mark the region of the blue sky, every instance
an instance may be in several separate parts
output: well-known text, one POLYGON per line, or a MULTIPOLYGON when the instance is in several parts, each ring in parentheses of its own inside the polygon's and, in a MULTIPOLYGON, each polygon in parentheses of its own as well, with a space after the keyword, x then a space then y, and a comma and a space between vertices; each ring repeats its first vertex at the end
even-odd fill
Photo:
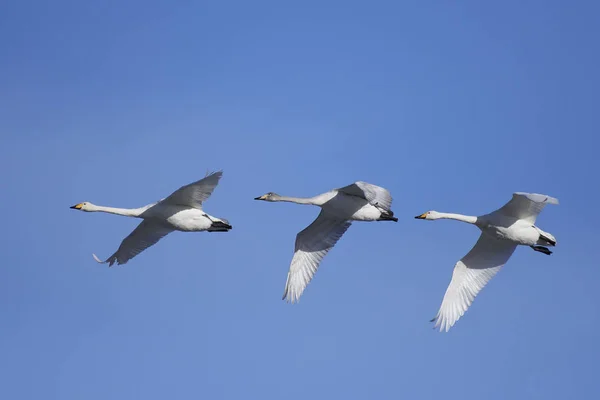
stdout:
POLYGON ((598 378, 600 311, 597 215, 593 207, 600 192, 597 175, 600 6, 591 1, 451 2, 263 1, 167 2, 134 0, 128 2, 26 1, 0 5, 0 181, 3 203, 0 354, 0 397, 8 399, 280 399, 333 398, 560 399, 600 397, 598 378), (412 217, 429 209, 478 215, 501 207, 516 190, 557 196, 562 204, 544 209, 537 225, 556 236, 559 244, 551 257, 521 247, 448 334, 439 334, 428 321, 436 314, 456 261, 470 249, 479 234, 476 228, 453 221, 423 222, 412 217), (286 195, 311 196, 358 180, 379 184, 391 190, 399 223, 355 223, 326 258, 297 306, 280 301, 296 235, 318 215, 317 208, 256 202, 251 199, 270 190, 286 195), (235 228, 227 234, 172 234, 122 267, 110 268, 95 263, 90 254, 108 257, 138 222, 121 216, 77 213, 68 207, 83 200, 109 206, 136 207, 155 201, 212 170, 223 168, 225 176, 205 206, 208 213, 229 219, 235 228))

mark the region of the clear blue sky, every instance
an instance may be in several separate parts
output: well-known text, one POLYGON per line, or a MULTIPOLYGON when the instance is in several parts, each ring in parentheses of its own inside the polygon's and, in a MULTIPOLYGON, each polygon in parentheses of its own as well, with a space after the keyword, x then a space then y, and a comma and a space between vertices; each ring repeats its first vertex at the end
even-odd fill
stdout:
POLYGON ((534 399, 599 398, 600 265, 598 261, 598 180, 599 6, 596 2, 532 1, 479 2, 237 1, 207 2, 133 1, 38 1, 6 2, 0 8, 0 183, 4 213, 0 291, 0 397, 4 399, 104 400, 109 399, 534 399), (557 237, 559 244, 551 257, 521 247, 448 335, 430 329, 456 261, 470 249, 479 234, 476 228, 453 221, 423 222, 412 217, 429 209, 479 215, 504 205, 514 191, 540 192, 558 197, 562 205, 545 208, 537 224, 557 237), (318 208, 254 202, 252 198, 269 191, 307 197, 358 180, 379 184, 391 190, 399 223, 355 223, 325 260, 297 306, 280 301, 296 234, 316 217, 318 208), (68 207, 83 200, 109 206, 136 207, 157 200, 213 169, 222 169, 225 176, 205 206, 209 213, 229 219, 235 228, 227 234, 172 234, 125 265, 111 269, 95 263, 90 254, 108 257, 138 222, 125 217, 75 212, 68 207))

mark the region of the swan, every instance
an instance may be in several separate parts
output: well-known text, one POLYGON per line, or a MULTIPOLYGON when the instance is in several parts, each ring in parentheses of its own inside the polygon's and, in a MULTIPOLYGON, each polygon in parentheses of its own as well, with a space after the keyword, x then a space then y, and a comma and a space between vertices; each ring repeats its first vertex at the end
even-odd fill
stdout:
POLYGON ((313 205, 321 207, 321 211, 317 218, 306 228, 297 234, 295 244, 295 250, 289 270, 282 299, 292 303, 297 302, 308 284, 312 279, 321 261, 347 230, 353 221, 398 221, 391 209, 392 198, 388 190, 366 182, 358 181, 347 186, 329 191, 310 198, 287 197, 270 192, 254 199, 271 202, 290 202, 298 204, 313 205))
POLYGON ((483 288, 507 262, 519 244, 531 247, 534 251, 549 255, 553 253, 547 247, 556 245, 556 240, 553 235, 538 228, 535 224, 536 218, 547 204, 558 204, 558 199, 545 195, 533 193, 515 192, 510 201, 496 211, 478 217, 432 211, 419 215, 414 218, 427 220, 452 219, 472 224, 478 227, 482 232, 474 247, 460 260, 455 265, 451 281, 446 291, 438 313, 430 322, 435 322, 434 329, 439 327, 440 331, 448 331, 465 313, 477 295, 483 288))
POLYGON ((168 234, 174 231, 195 232, 199 231, 220 232, 226 232, 233 228, 227 220, 211 216, 202 210, 202 203, 209 198, 222 176, 222 171, 208 173, 203 179, 181 187, 166 198, 139 208, 131 209, 98 206, 88 202, 79 203, 69 208, 89 212, 102 212, 144 219, 122 242, 117 251, 103 262, 93 253, 94 259, 100 263, 108 263, 111 267, 116 261, 117 265, 124 264, 149 247, 155 244, 168 234))

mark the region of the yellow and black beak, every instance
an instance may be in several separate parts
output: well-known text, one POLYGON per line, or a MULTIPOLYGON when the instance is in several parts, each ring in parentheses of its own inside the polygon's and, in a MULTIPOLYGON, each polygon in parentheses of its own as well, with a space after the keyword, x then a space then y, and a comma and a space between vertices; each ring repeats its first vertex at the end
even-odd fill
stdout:
POLYGON ((264 200, 266 199, 266 195, 264 195, 254 198, 254 200, 264 200))
POLYGON ((415 219, 426 219, 427 213, 423 213, 423 214, 416 216, 415 215, 415 219))
POLYGON ((81 203, 77 204, 73 206, 69 207, 72 209, 76 209, 80 210, 82 208, 83 204, 84 203, 81 203))

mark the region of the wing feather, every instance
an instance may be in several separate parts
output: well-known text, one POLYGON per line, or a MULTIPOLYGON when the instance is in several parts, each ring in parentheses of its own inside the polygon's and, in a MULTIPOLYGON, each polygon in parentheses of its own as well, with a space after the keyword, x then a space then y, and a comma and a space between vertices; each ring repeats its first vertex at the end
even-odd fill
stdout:
POLYGON ((298 301, 304 290, 315 274, 321 261, 329 251, 337 242, 351 225, 350 221, 336 219, 328 216, 322 211, 315 221, 297 235, 295 245, 295 251, 287 277, 283 298, 289 302, 293 303, 298 301))
POLYGON ((350 195, 360 197, 368 201, 371 205, 380 207, 386 211, 391 211, 392 197, 389 191, 382 187, 365 182, 358 181, 350 185, 337 189, 340 192, 350 195))
POLYGON ((539 214, 547 204, 559 204, 558 199, 545 195, 533 193, 515 192, 511 200, 495 212, 511 217, 524 220, 534 224, 539 214))
POLYGON ((209 198, 221 179, 223 172, 221 171, 217 171, 206 175, 203 179, 184 186, 175 191, 169 196, 161 201, 167 203, 187 206, 195 208, 201 209, 202 203, 209 198))
POLYGON ((149 247, 155 244, 166 235, 173 231, 170 227, 148 220, 144 220, 123 240, 117 251, 106 260, 102 262, 94 253, 93 256, 98 263, 108 263, 111 267, 116 261, 117 265, 125 264, 131 259, 149 247))
POLYGON ((482 233, 474 247, 460 260, 455 265, 451 281, 446 291, 440 308, 436 316, 431 322, 435 321, 435 328, 439 327, 440 331, 447 331, 463 316, 478 294, 506 263, 513 253, 517 245, 507 240, 494 238, 482 233))

